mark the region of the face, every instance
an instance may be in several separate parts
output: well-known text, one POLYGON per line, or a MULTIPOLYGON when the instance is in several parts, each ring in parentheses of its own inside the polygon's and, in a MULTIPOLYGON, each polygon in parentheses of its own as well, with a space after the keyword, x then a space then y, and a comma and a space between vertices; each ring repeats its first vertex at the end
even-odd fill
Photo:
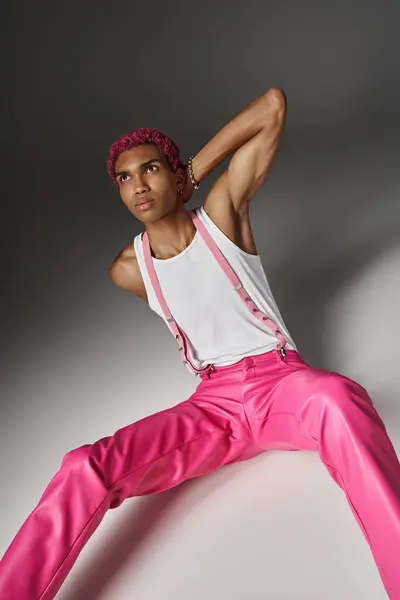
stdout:
POLYGON ((119 155, 115 164, 115 172, 121 198, 131 213, 143 223, 152 223, 158 221, 175 208, 179 202, 183 205, 179 198, 178 190, 184 186, 185 178, 183 170, 179 168, 176 174, 172 172, 165 157, 159 153, 157 147, 151 144, 144 144, 123 152, 119 155))

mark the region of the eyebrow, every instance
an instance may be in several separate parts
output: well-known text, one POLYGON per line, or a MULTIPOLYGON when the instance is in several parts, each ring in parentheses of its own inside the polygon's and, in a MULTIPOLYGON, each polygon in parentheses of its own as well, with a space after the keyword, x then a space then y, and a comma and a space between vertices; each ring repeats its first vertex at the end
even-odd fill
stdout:
MULTIPOLYGON (((144 168, 150 165, 151 163, 158 162, 162 163, 162 160, 159 158, 153 158, 139 165, 140 168, 144 168)), ((125 170, 121 171, 119 171, 115 173, 116 178, 117 177, 121 175, 125 175, 129 174, 129 172, 125 170)))

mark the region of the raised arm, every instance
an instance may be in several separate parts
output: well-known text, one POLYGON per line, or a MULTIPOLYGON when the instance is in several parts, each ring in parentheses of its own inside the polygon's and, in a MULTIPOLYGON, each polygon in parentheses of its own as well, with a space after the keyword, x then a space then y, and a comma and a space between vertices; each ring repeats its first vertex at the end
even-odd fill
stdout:
POLYGON ((208 198, 208 202, 218 202, 218 197, 223 200, 229 199, 236 211, 240 212, 257 192, 264 181, 277 149, 284 125, 286 113, 286 98, 282 90, 272 88, 241 111, 238 115, 222 128, 195 156, 192 163, 194 176, 197 181, 201 181, 208 174, 223 160, 233 153, 227 170, 220 176, 208 198))

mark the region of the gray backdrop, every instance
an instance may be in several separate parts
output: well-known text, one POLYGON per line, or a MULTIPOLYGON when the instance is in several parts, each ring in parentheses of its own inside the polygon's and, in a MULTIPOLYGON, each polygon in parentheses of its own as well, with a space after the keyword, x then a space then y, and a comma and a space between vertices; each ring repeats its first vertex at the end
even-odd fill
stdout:
MULTIPOLYGON (((286 323, 304 357, 314 365, 340 371, 367 386, 399 451, 400 420, 398 352, 400 291, 399 122, 400 4, 394 0, 235 2, 72 2, 4 2, 3 37, 7 45, 4 95, 11 100, 2 137, 4 242, 3 260, 2 395, 0 419, 1 492, 0 549, 4 551, 69 449, 111 433, 130 422, 187 398, 199 382, 182 366, 174 340, 162 322, 142 301, 118 290, 109 279, 109 267, 117 252, 143 228, 124 207, 106 172, 105 163, 110 143, 126 131, 143 126, 160 128, 177 142, 184 158, 195 152, 244 106, 272 86, 284 88, 289 102, 285 135, 267 183, 251 205, 257 247, 286 323)), ((60 594, 62 599, 140 598, 241 598, 373 600, 385 596, 374 563, 343 496, 313 454, 276 452, 229 468, 156 497, 129 501, 108 517, 85 549, 60 594)), ((198 206, 221 170, 214 171, 188 206, 198 206)))

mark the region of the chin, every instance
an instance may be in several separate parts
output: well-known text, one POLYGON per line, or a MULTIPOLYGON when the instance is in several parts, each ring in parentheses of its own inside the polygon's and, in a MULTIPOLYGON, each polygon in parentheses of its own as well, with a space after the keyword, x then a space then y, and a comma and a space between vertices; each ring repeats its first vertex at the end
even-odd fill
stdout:
POLYGON ((134 215, 137 219, 143 223, 154 223, 160 220, 164 215, 159 213, 161 212, 159 211, 153 210, 150 210, 146 211, 140 212, 135 211, 134 215))

